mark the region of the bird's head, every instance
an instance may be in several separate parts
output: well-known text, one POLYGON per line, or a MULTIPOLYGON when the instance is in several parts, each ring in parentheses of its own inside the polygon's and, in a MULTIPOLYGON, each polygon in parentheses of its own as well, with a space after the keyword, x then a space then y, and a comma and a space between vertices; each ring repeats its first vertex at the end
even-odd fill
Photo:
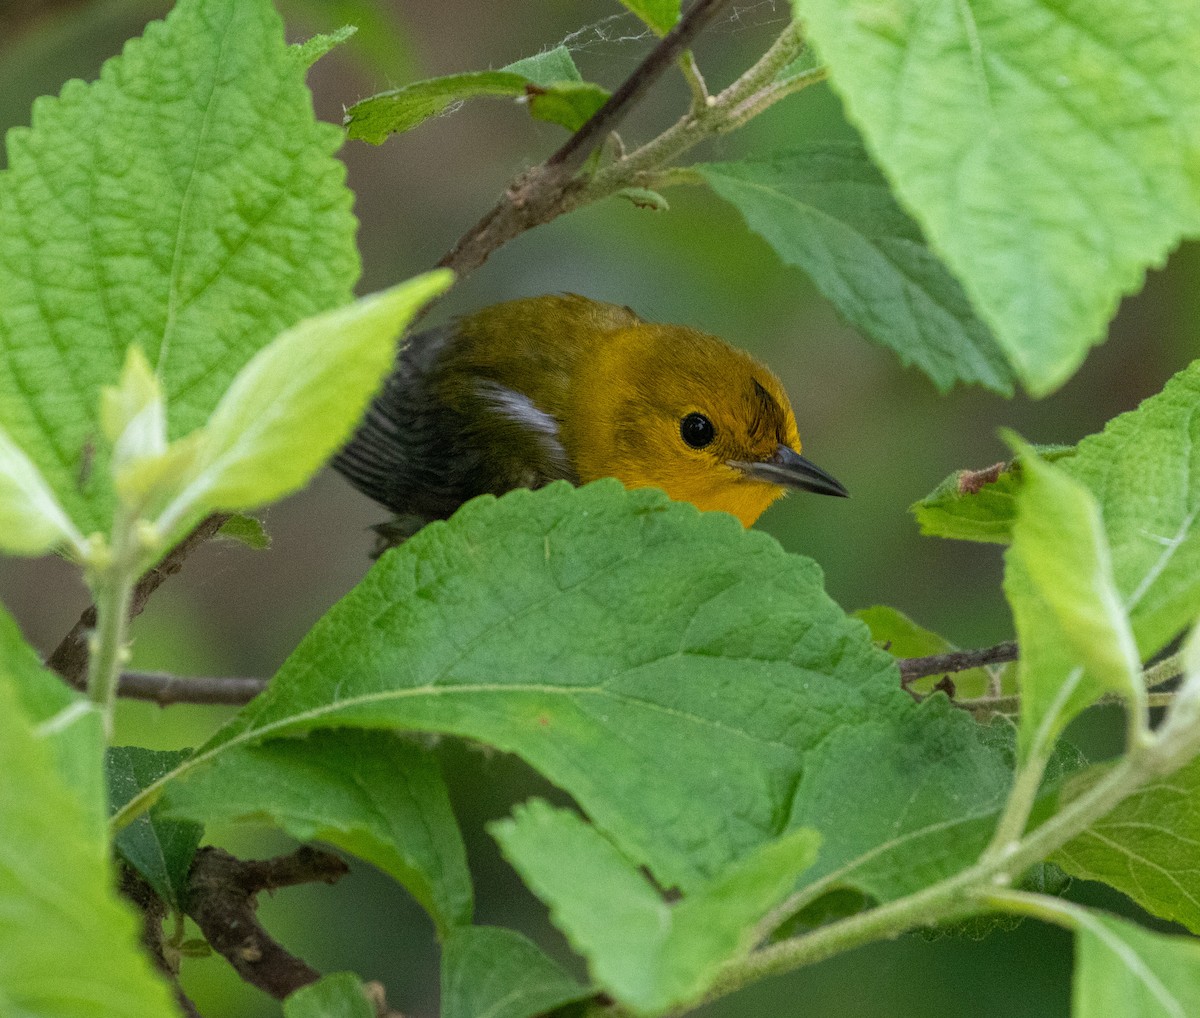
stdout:
POLYGON ((614 475, 628 487, 660 486, 674 499, 688 501, 702 509, 729 511, 749 527, 769 505, 791 488, 844 497, 847 493, 840 483, 800 455, 801 446, 792 409, 780 382, 770 370, 748 354, 712 337, 685 327, 639 323, 616 332, 589 358, 574 387, 568 425, 563 428, 563 440, 582 481, 614 475))

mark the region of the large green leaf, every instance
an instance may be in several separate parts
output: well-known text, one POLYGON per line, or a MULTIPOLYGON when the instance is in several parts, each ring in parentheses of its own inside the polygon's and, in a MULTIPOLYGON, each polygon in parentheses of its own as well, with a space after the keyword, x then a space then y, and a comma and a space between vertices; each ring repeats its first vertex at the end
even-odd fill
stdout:
POLYGON ((276 740, 227 752, 172 786, 163 807, 170 813, 213 822, 269 819, 299 840, 323 840, 370 862, 405 885, 431 915, 443 937, 454 927, 472 920, 473 892, 463 844, 437 763, 428 752, 389 733, 326 730, 302 740, 276 740))
POLYGON ((1061 469, 1040 459, 1030 447, 1021 447, 1023 480, 1018 496, 1012 543, 1006 555, 1005 592, 1012 606, 1021 653, 1017 671, 1022 697, 1019 744, 1022 754, 1045 754, 1071 718, 1109 691, 1134 702, 1141 692, 1140 658, 1115 582, 1099 507, 1088 489, 1061 469))
POLYGON ((526 99, 533 117, 562 125, 570 131, 576 130, 608 99, 608 92, 599 86, 582 80, 566 47, 560 46, 529 58, 525 58, 498 70, 469 72, 420 81, 361 100, 348 109, 345 120, 349 138, 380 144, 391 134, 405 132, 467 99, 483 96, 506 96, 526 99))
POLYGON ((899 208, 885 180, 858 143, 826 142, 760 160, 694 166, 716 193, 740 209, 751 228, 764 237, 786 263, 801 268, 847 320, 874 341, 893 349, 904 364, 915 364, 944 392, 956 382, 975 382, 1008 395, 1012 390, 1012 372, 986 326, 977 318, 959 284, 927 246, 916 223, 899 208))
POLYGON ((4 609, 0 606, 0 674, 11 684, 26 718, 34 728, 35 737, 48 749, 64 784, 74 792, 85 817, 83 833, 99 842, 106 840, 108 809, 103 770, 105 742, 102 714, 88 698, 68 687, 61 678, 44 668, 36 651, 25 642, 16 624, 4 609))
POLYGON ((1073 908, 1076 919, 1076 961, 1073 985, 1072 1016, 1076 1018, 1187 1018, 1200 1013, 1200 945, 1195 939, 1154 933, 1115 917, 1073 908))
POLYGON ((167 1018, 175 1013, 171 995, 140 950, 135 917, 114 893, 106 840, 97 834, 87 808, 65 782, 51 749, 37 735, 18 698, 8 660, 0 660, 0 845, 0 1005, 13 1016, 53 1015, 57 1018, 167 1018))
POLYGON ((465 926, 454 930, 443 945, 441 979, 441 1018, 531 1018, 592 995, 595 991, 580 984, 523 935, 508 929, 484 926, 465 926))
POLYGON ((805 754, 837 728, 916 708, 899 687, 893 660, 871 645, 865 625, 847 618, 822 590, 820 571, 810 560, 785 554, 774 540, 720 513, 701 514, 650 489, 629 492, 610 479, 577 490, 564 483, 470 502, 448 522, 433 524, 381 559, 363 582, 313 629, 265 692, 196 756, 193 766, 238 745, 276 735, 338 725, 430 729, 470 737, 519 754, 574 796, 593 821, 667 886, 691 887, 781 831, 805 754))
POLYGON ((1146 267, 1160 263, 1180 238, 1200 231, 1200 32, 1200 7, 1192 0, 861 0, 794 0, 795 9, 832 72, 832 82, 896 190, 959 279, 1031 393, 1044 394, 1066 381, 1103 332, 1121 296, 1139 287, 1146 267))
POLYGON ((97 83, 69 82, 58 99, 38 99, 30 128, 13 130, 7 137, 8 168, 0 174, 0 334, 0 424, 25 449, 47 478, 70 515, 84 530, 101 525, 107 513, 103 463, 89 464, 98 433, 99 389, 117 378, 129 344, 138 342, 162 378, 173 437, 202 425, 231 380, 256 350, 285 328, 308 315, 348 301, 359 266, 343 166, 333 158, 341 132, 315 120, 302 66, 284 42, 281 22, 268 0, 182 0, 169 15, 106 64, 97 83))
POLYGON ((763 845, 710 882, 699 886, 677 903, 668 905, 657 888, 608 840, 572 812, 556 809, 537 799, 518 808, 512 819, 494 823, 491 829, 505 853, 534 891, 549 904, 553 920, 587 959, 596 982, 637 1014, 653 1014, 696 999, 716 980, 721 966, 748 953, 757 939, 756 924, 781 901, 815 857, 819 839, 812 831, 797 830, 763 845))
MULTIPOLYGON (((861 782, 861 758, 856 758, 853 784, 838 786, 838 807, 859 813, 860 831, 902 829, 948 872, 960 865, 959 830, 995 804, 1011 780, 1011 750, 996 746, 959 712, 917 705, 900 690, 895 663, 871 644, 865 625, 847 618, 823 593, 817 567, 722 514, 702 514, 650 490, 626 491, 613 480, 576 489, 563 484, 470 502, 448 522, 433 524, 381 560, 363 582, 319 623, 259 699, 164 785, 167 789, 206 762, 268 737, 342 725, 428 729, 469 737, 520 755, 568 793, 627 857, 648 866, 663 886, 694 889, 788 828, 800 779, 828 758, 845 761, 843 733, 897 730, 907 742, 902 775, 883 796, 861 782), (922 787, 920 814, 912 813, 912 786, 922 787)), ((834 821, 813 812, 809 819, 835 846, 821 856, 821 873, 854 872, 867 837, 837 839, 834 821)), ((890 876, 877 870, 870 874, 871 892, 891 897, 890 876)), ((162 785, 126 810, 119 823, 162 791, 162 785)), ((809 780, 805 801, 820 802, 823 788, 809 780)))

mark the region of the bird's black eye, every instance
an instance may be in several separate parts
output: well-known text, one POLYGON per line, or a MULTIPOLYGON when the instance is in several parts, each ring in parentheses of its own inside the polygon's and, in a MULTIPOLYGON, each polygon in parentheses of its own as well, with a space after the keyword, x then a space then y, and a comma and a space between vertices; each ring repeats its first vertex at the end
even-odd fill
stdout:
POLYGON ((690 413, 682 419, 680 426, 680 435, 691 448, 698 449, 708 446, 714 439, 714 428, 712 422, 705 416, 699 413, 690 413))

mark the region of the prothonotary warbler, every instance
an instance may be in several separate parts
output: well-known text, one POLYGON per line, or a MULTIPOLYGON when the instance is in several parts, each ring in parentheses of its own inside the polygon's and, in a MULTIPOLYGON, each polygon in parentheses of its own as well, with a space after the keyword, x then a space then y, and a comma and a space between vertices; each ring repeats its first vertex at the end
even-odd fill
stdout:
POLYGON ((400 540, 431 520, 445 518, 469 498, 564 479, 577 484, 612 475, 629 488, 655 486, 704 510, 725 510, 749 526, 790 487, 840 497, 848 493, 838 481, 803 457, 792 408, 778 378, 758 360, 717 338, 684 326, 651 324, 628 308, 567 294, 516 300, 496 305, 412 337, 402 348, 395 367, 350 442, 332 464, 364 493, 398 513, 396 522, 379 528, 385 539, 400 540))

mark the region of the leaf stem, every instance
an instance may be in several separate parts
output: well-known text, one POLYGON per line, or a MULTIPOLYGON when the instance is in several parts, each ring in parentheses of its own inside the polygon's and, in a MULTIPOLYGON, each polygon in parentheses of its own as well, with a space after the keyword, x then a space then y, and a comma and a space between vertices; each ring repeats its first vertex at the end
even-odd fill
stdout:
POLYGON ((89 576, 96 608, 96 628, 90 636, 86 687, 88 696, 101 710, 106 739, 112 739, 113 715, 121 670, 127 658, 126 635, 135 584, 140 571, 138 567, 138 541, 134 522, 122 511, 118 509, 114 523, 111 549, 101 553, 104 560, 91 569, 89 576))

